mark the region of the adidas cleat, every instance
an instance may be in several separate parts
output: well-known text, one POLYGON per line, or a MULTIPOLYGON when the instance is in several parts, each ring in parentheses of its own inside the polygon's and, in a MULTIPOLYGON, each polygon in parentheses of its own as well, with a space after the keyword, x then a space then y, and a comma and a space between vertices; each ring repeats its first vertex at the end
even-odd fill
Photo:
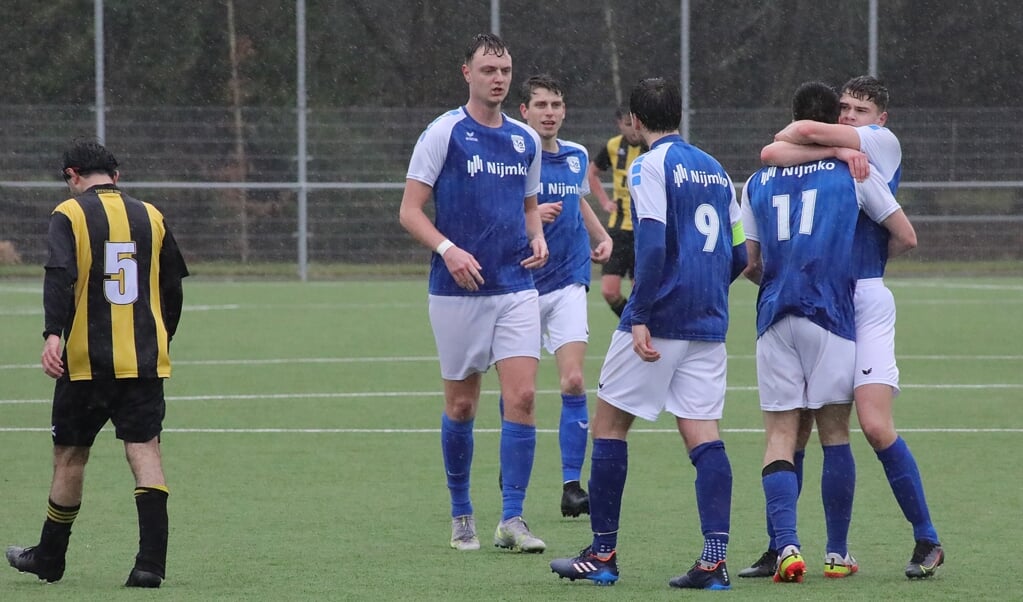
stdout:
POLYGON ((577 557, 555 559, 550 564, 551 570, 561 578, 568 578, 571 582, 580 579, 592 580, 596 585, 607 586, 613 586, 619 577, 619 573, 615 551, 603 558, 593 552, 590 546, 581 551, 577 557))

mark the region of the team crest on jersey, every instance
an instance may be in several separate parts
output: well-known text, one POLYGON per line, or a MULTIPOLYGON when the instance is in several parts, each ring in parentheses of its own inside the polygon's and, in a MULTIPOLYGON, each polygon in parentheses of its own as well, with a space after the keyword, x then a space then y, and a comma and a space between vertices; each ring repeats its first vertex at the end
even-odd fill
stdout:
POLYGON ((513 147, 516 151, 520 153, 524 153, 526 149, 525 144, 524 138, 522 136, 513 134, 511 137, 513 147))
POLYGON ((578 157, 571 156, 567 158, 567 163, 570 170, 574 173, 581 173, 581 163, 578 157))

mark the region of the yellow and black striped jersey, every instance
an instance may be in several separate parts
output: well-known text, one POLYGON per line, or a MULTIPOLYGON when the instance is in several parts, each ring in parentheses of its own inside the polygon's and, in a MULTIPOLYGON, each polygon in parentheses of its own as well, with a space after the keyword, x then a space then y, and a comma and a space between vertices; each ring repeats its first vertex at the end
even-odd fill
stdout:
POLYGON ((608 228, 612 229, 633 230, 628 182, 628 170, 632 163, 639 155, 648 150, 643 144, 637 145, 629 145, 621 134, 608 140, 605 146, 600 149, 593 160, 597 168, 602 171, 612 170, 613 182, 613 199, 617 207, 616 211, 611 213, 608 222, 608 228))
POLYGON ((44 284, 45 335, 62 334, 65 340, 64 358, 66 372, 71 381, 131 378, 165 378, 170 376, 169 342, 176 330, 182 307, 181 279, 189 275, 183 257, 159 210, 123 193, 112 184, 98 185, 58 205, 51 215, 48 238, 49 253, 44 284))

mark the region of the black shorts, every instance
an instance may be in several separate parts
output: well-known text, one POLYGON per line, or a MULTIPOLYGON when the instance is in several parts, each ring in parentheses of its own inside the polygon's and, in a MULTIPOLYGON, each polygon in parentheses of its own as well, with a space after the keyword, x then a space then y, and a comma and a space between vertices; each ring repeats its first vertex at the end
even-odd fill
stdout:
POLYGON ((634 234, 632 230, 610 229, 609 234, 613 242, 613 249, 610 259, 602 266, 601 275, 615 275, 632 279, 634 275, 635 256, 634 243, 634 234))
POLYGON ((149 441, 160 434, 166 410, 162 378, 71 381, 65 376, 56 381, 51 419, 52 424, 51 432, 54 445, 91 447, 97 435, 109 419, 114 424, 116 437, 126 442, 141 443, 149 441))

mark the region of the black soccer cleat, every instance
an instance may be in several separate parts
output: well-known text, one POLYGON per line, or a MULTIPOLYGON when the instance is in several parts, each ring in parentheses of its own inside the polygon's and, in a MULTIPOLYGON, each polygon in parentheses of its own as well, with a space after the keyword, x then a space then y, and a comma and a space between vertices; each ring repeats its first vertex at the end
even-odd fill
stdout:
POLYGON ((722 560, 716 563, 710 563, 699 559, 688 572, 669 581, 670 587, 688 589, 719 590, 730 590, 730 581, 726 566, 726 562, 722 560))
POLYGON ((143 570, 137 568, 133 568, 125 583, 125 587, 154 588, 159 588, 163 580, 161 576, 155 573, 143 570))
POLYGON ((581 551, 577 557, 571 558, 561 558, 553 560, 550 564, 551 570, 561 578, 567 578, 571 581, 578 579, 585 579, 594 581, 596 585, 613 586, 620 576, 617 564, 616 551, 603 558, 593 552, 590 546, 581 551))
POLYGON ((51 583, 59 581, 63 576, 65 569, 65 557, 50 557, 42 555, 36 547, 25 548, 14 546, 9 546, 6 551, 6 557, 10 565, 20 572, 34 574, 41 580, 51 583))
POLYGON ((579 481, 569 481, 564 484, 561 502, 561 511, 563 516, 568 517, 577 517, 581 514, 589 514, 589 497, 586 491, 581 488, 579 481))
POLYGON ((778 559, 778 552, 769 548, 761 557, 750 566, 739 571, 738 576, 742 578, 752 578, 773 577, 775 573, 778 559))
POLYGON ((922 540, 917 540, 913 554, 905 570, 906 576, 910 579, 924 579, 929 578, 934 575, 938 567, 943 564, 945 557, 943 549, 940 543, 934 543, 922 540))

